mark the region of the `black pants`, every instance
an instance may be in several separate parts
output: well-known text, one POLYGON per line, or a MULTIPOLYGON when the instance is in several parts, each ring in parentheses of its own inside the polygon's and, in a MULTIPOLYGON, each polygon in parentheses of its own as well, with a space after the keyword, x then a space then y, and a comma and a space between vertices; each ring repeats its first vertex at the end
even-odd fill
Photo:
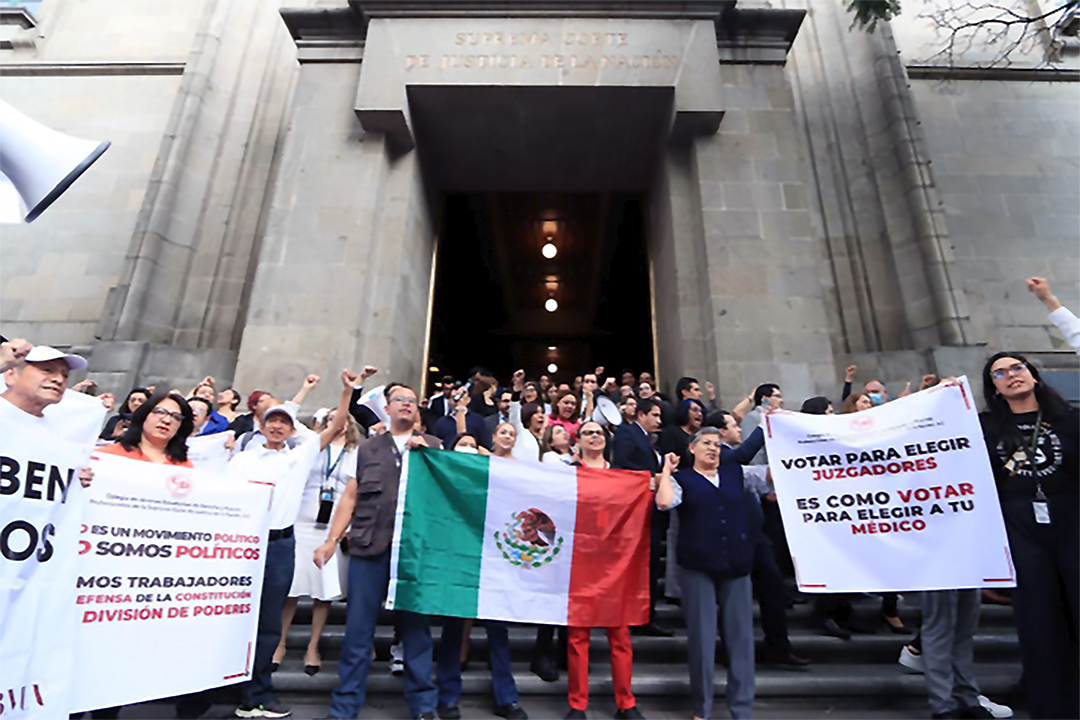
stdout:
POLYGON ((762 628, 764 635, 766 648, 775 653, 788 654, 791 650, 786 617, 786 594, 783 581, 770 540, 764 536, 756 545, 754 551, 754 564, 752 574, 753 587, 759 602, 762 628))
POLYGON ((662 594, 659 581, 665 574, 665 570, 663 553, 664 543, 670 522, 670 513, 661 511, 654 507, 652 516, 650 546, 650 614, 649 618, 650 623, 655 622, 655 611, 656 605, 662 594))
POLYGON ((1080 614, 1080 507, 1080 498, 1074 495, 1050 498, 1051 524, 1036 524, 1031 497, 1016 497, 1004 494, 1001 499, 1010 546, 1018 577, 1017 587, 1013 594, 1013 607, 1024 670, 1024 685, 1031 718, 1080 718, 1080 648, 1077 631, 1080 614))
POLYGON ((761 501, 763 513, 763 530, 771 542, 771 549, 775 557, 775 563, 782 576, 794 577, 794 569, 778 503, 762 496, 761 501))

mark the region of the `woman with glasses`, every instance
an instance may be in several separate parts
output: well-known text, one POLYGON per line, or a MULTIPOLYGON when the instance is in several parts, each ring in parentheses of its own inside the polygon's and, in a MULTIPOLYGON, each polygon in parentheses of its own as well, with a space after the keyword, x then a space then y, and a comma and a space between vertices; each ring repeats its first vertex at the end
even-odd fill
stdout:
MULTIPOLYGON (((629 627, 625 626, 606 628, 611 654, 611 669, 616 705, 615 717, 624 720, 643 717, 636 705, 636 700, 631 689, 633 657, 629 627)), ((589 649, 591 628, 570 626, 568 632, 567 669, 569 710, 565 717, 569 719, 585 719, 589 697, 588 677, 589 673, 589 649)), ((607 442, 607 432, 595 421, 590 420, 582 423, 579 433, 580 466, 599 469, 606 469, 611 466, 605 457, 607 442)))
MULTIPOLYGON (((188 458, 187 440, 193 433, 195 425, 193 412, 187 401, 177 393, 155 394, 140 404, 130 416, 129 424, 116 443, 98 448, 97 452, 121 456, 136 460, 180 467, 193 468, 193 464, 188 458)), ((212 704, 208 696, 203 693, 196 693, 176 698, 176 717, 197 717, 209 710, 212 704)), ((119 706, 94 711, 92 716, 96 719, 119 717, 119 706)))
POLYGON ((1080 595, 1080 555, 1077 538, 1080 534, 1080 413, 1042 380, 1038 370, 1019 353, 1000 353, 990 356, 982 370, 983 394, 987 409, 980 416, 1017 575, 1017 586, 1012 599, 1024 670, 1023 677, 1031 718, 1078 717, 1080 705, 1077 629, 1080 625, 1077 600, 1080 595))
POLYGON ((157 394, 140 405, 131 416, 129 425, 116 443, 100 448, 99 452, 117 455, 134 459, 162 464, 193 467, 187 456, 187 441, 194 429, 194 414, 188 402, 178 393, 157 394))
MULTIPOLYGON (((456 720, 462 717, 458 706, 462 690, 462 669, 463 637, 467 621, 460 618, 446 617, 443 622, 442 632, 436 652, 438 696, 437 715, 443 720, 456 720)), ((512 671, 507 623, 493 620, 482 620, 482 624, 486 629, 496 715, 511 720, 527 719, 527 713, 522 709, 512 671)), ((517 431, 511 422, 503 422, 496 426, 493 435, 493 456, 512 461, 517 431)), ((477 453, 475 437, 462 434, 453 444, 453 451, 477 453), (465 438, 471 439, 472 443, 459 442, 465 438)))

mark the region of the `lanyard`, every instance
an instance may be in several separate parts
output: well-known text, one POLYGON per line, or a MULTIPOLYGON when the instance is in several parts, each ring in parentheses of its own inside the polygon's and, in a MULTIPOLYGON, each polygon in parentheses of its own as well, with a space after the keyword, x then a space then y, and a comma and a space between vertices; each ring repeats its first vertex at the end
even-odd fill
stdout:
POLYGON ((346 452, 346 448, 344 446, 340 451, 332 466, 330 462, 330 446, 328 446, 326 450, 326 472, 324 478, 324 485, 329 483, 331 476, 336 469, 343 456, 346 452))
MULTIPOLYGON (((1030 446, 1025 449, 1026 460, 1032 472, 1033 478, 1035 475, 1035 459, 1038 445, 1038 441, 1041 433, 1042 408, 1040 406, 1035 423, 1035 428, 1031 437, 1030 446)), ((1035 501, 1045 502, 1046 498, 1041 485, 1041 481, 1035 476, 1036 486, 1035 501)))

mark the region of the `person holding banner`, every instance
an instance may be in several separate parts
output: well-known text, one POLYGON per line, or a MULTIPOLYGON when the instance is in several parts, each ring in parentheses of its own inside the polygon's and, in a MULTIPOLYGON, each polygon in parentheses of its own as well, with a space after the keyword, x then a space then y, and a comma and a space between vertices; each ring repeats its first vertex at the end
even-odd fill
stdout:
POLYGON ((980 418, 997 486, 1018 583, 1012 598, 1024 669, 1024 684, 1032 718, 1077 717, 1080 712, 1080 693, 1077 630, 1080 625, 1080 554, 1077 539, 1080 534, 1080 413, 1041 379, 1038 369, 1019 353, 999 353, 989 358, 982 369, 983 395, 987 409, 980 418))
MULTIPOLYGON (((461 659, 464 633, 473 626, 473 621, 457 617, 445 617, 443 621, 440 642, 437 649, 438 717, 442 720, 458 720, 461 716, 459 705, 462 689, 462 663, 461 659)), ((487 634, 494 700, 497 714, 503 717, 521 720, 527 720, 528 716, 519 703, 519 697, 512 671, 508 629, 508 623, 483 619, 482 624, 487 634)), ((512 459, 516 431, 512 423, 506 422, 496 427, 493 441, 495 449, 494 456, 512 459)), ((460 452, 467 452, 468 444, 461 446, 456 444, 451 448, 460 452)), ((476 452, 476 441, 473 437, 472 451, 476 452)), ((472 438, 462 434, 461 438, 472 438)))
MULTIPOLYGON (((611 672, 615 698, 617 720, 636 720, 644 717, 636 705, 636 700, 632 692, 632 677, 633 655, 629 626, 606 627, 611 657, 611 672)), ((566 720, 584 720, 588 709, 589 693, 589 649, 591 628, 570 626, 568 631, 567 663, 569 712, 565 716, 566 720)), ((606 470, 611 465, 604 457, 607 440, 607 433, 600 424, 592 420, 586 420, 579 428, 580 466, 606 470)))
MULTIPOLYGON (((283 608, 293 580, 295 561, 295 525, 300 512, 305 484, 319 455, 341 432, 348 417, 349 404, 357 374, 343 369, 341 376, 343 388, 337 408, 331 421, 321 433, 316 434, 302 425, 296 417, 296 403, 285 403, 268 408, 262 417, 261 428, 264 442, 234 456, 228 465, 228 472, 245 480, 273 485, 269 515, 269 531, 253 667, 251 680, 241 686, 242 702, 234 713, 240 718, 277 718, 289 716, 292 710, 275 699, 272 681, 273 657, 281 638, 283 608), (292 447, 288 441, 295 436, 298 442, 292 447)), ((307 389, 314 386, 312 375, 304 382, 307 389)))
POLYGON ((67 389, 69 372, 86 368, 88 362, 80 356, 66 353, 45 345, 33 346, 22 340, 16 340, 4 344, 0 356, 0 367, 3 371, 6 388, 0 396, 5 402, 0 407, 4 411, 22 411, 15 416, 25 420, 35 419, 44 427, 47 422, 44 415, 45 407, 61 402, 67 389))
MULTIPOLYGON (((404 385, 395 385, 388 398, 386 412, 390 419, 389 431, 366 440, 359 445, 356 477, 347 485, 337 509, 326 540, 315 552, 313 560, 320 567, 329 559, 348 530, 348 606, 345 636, 339 662, 339 684, 332 694, 328 716, 337 718, 356 718, 364 704, 376 623, 388 589, 390 565, 390 547, 393 536, 401 468, 406 451, 419 445, 441 448, 441 442, 435 436, 418 433, 414 428, 420 416, 416 392, 404 385)), ((434 718, 438 692, 431 680, 433 649, 428 617, 401 610, 398 614, 405 653, 405 695, 413 717, 434 718)))
POLYGON ((178 393, 162 393, 152 397, 140 406, 131 416, 130 423, 116 443, 99 448, 98 452, 126 457, 138 460, 185 467, 195 467, 188 458, 187 440, 194 432, 195 424, 193 411, 189 403, 178 393))
POLYGON ((665 457, 656 493, 656 507, 662 511, 679 510, 679 533, 677 541, 677 557, 683 609, 688 631, 688 659, 694 719, 708 719, 712 712, 718 603, 723 625, 722 636, 729 657, 726 695, 728 708, 733 718, 750 718, 753 709, 755 654, 750 573, 753 567, 754 549, 760 528, 753 506, 754 500, 745 490, 742 464, 721 464, 721 439, 717 428, 703 427, 691 439, 689 450, 694 459, 694 467, 677 471, 679 458, 671 453, 665 457))

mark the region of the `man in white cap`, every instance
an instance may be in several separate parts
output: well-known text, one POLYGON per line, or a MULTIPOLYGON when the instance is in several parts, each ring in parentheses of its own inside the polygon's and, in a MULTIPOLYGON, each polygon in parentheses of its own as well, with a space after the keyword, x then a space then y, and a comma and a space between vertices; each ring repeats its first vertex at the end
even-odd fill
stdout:
POLYGON ((291 714, 291 709, 275 700, 272 681, 273 655, 279 643, 282 629, 282 611, 293 580, 295 560, 294 524, 299 513, 304 486, 312 467, 322 451, 344 428, 357 374, 344 369, 341 375, 343 388, 334 418, 325 430, 317 434, 303 426, 297 418, 297 406, 293 403, 283 403, 266 408, 260 423, 265 442, 234 455, 228 466, 228 473, 250 480, 274 485, 271 499, 269 531, 254 660, 251 680, 241 686, 242 700, 234 714, 243 718, 282 718, 291 714), (295 435, 297 443, 289 443, 295 435))
POLYGON ((68 378, 71 371, 86 369, 87 361, 80 356, 66 353, 48 346, 33 346, 24 340, 16 339, 0 345, 0 370, 7 387, 0 396, 6 402, 0 403, 0 419, 18 418, 24 422, 36 422, 44 427, 47 422, 44 415, 45 408, 61 401, 68 386, 68 378))

